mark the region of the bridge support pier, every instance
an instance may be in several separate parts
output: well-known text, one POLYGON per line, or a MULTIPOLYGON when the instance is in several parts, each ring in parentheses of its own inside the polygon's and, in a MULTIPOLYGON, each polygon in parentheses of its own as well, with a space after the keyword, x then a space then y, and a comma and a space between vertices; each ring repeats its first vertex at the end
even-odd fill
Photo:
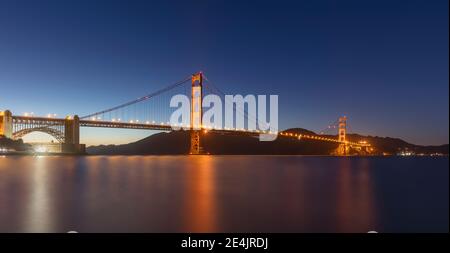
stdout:
POLYGON ((72 117, 71 116, 67 116, 65 119, 65 128, 64 126, 65 134, 65 143, 68 144, 79 144, 79 117, 76 115, 72 117))
POLYGON ((190 142, 191 140, 190 147, 190 154, 192 155, 196 155, 201 154, 200 139, 200 131, 198 130, 192 130, 190 133, 190 142))
POLYGON ((347 155, 348 151, 347 153, 348 146, 345 144, 339 144, 339 146, 337 150, 337 153, 339 156, 343 156, 347 155))
POLYGON ((62 145, 62 152, 71 153, 85 153, 85 145, 80 144, 79 135, 80 137, 79 128, 80 128, 79 117, 76 115, 72 117, 68 115, 65 119, 64 126, 64 136, 65 141, 62 145))
POLYGON ((9 110, 5 110, 0 112, 0 135, 2 135, 8 138, 12 138, 13 128, 12 114, 9 110))

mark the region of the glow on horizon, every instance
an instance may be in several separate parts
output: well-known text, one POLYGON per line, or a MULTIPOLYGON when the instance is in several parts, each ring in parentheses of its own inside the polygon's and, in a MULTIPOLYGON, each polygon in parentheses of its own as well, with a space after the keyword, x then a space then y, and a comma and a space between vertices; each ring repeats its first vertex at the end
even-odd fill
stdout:
MULTIPOLYGON (((96 128, 80 128, 80 144, 86 144, 86 146, 107 145, 116 144, 114 145, 126 144, 137 141, 144 138, 159 132, 161 131, 148 130, 126 129, 118 129, 96 128)), ((51 136, 45 133, 37 132, 33 132, 26 135, 22 138, 25 143, 42 143, 57 142, 57 140, 51 136)))

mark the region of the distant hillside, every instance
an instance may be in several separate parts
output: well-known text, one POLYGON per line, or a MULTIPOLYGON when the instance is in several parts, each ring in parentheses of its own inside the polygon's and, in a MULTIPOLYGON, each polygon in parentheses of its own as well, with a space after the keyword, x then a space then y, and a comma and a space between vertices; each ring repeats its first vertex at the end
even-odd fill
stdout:
MULTIPOLYGON (((279 137, 276 141, 262 142, 257 138, 248 136, 242 134, 230 135, 225 135, 210 132, 201 134, 201 144, 205 152, 211 154, 236 154, 249 155, 253 154, 266 155, 329 155, 337 148, 338 144, 312 140, 298 140, 294 138, 279 137)), ((136 142, 122 145, 108 145, 92 146, 87 148, 88 154, 110 154, 133 155, 158 154, 188 154, 189 150, 190 140, 189 132, 185 131, 174 131, 167 133, 160 133, 152 135, 136 142)), ((408 143, 400 139, 385 137, 381 137, 363 136, 355 134, 347 135, 348 140, 358 142, 356 141, 365 140, 372 144, 375 148, 377 153, 387 153, 394 154, 406 148, 417 153, 441 153, 448 154, 449 145, 435 146, 419 146, 408 143)), ((315 132, 300 128, 284 130, 285 131, 310 135, 315 135, 315 132)), ((337 136, 329 136, 335 138, 337 136)))
POLYGON ((419 154, 419 153, 428 154, 436 153, 449 154, 449 146, 448 144, 436 146, 427 146, 415 145, 407 142, 398 138, 371 136, 363 136, 356 134, 350 134, 346 137, 351 141, 367 140, 373 146, 377 148, 380 152, 384 152, 393 154, 399 151, 399 150, 403 150, 407 149, 419 154))
POLYGON ((87 153, 92 154, 122 154, 127 155, 158 154, 186 154, 189 152, 190 138, 187 132, 181 131, 175 131, 168 133, 157 133, 133 143, 126 144, 122 145, 109 145, 91 146, 86 149, 87 153))

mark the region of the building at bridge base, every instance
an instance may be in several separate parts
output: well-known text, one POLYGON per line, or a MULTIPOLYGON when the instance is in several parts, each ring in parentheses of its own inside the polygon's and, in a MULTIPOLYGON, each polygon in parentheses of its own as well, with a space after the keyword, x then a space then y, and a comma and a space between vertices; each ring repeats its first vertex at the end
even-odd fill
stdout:
POLYGON ((85 154, 86 152, 86 148, 85 144, 70 144, 62 143, 61 146, 61 152, 63 153, 80 154, 85 154))
POLYGON ((351 147, 345 144, 339 144, 339 145, 336 151, 336 155, 344 156, 350 154, 349 150, 350 148, 351 147))
POLYGON ((339 144, 339 145, 331 154, 331 155, 342 156, 365 156, 374 154, 374 148, 371 146, 364 146, 348 144, 339 144))
POLYGON ((73 154, 84 154, 86 153, 86 149, 84 144, 75 144, 55 143, 27 143, 32 146, 33 150, 38 153, 54 153, 73 154))

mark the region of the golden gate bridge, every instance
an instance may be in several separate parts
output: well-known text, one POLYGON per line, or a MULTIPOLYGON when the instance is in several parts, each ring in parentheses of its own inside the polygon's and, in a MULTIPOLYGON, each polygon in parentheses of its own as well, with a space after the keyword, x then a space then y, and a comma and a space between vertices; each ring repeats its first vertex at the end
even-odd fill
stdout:
POLYGON ((32 132, 41 132, 51 135, 61 146, 61 151, 69 153, 83 153, 86 145, 80 144, 80 127, 135 129, 169 131, 181 127, 190 131, 190 154, 202 154, 201 137, 201 132, 216 132, 222 134, 242 134, 255 137, 261 134, 271 134, 281 138, 295 138, 300 141, 304 139, 328 142, 333 142, 337 144, 337 155, 347 155, 349 148, 369 150, 370 144, 363 142, 354 142, 347 140, 347 119, 344 115, 332 125, 328 126, 328 130, 336 128, 338 130, 337 138, 333 138, 328 135, 323 135, 324 131, 319 134, 303 134, 285 131, 274 132, 267 130, 262 130, 231 127, 224 127, 220 125, 209 125, 202 122, 203 111, 201 106, 203 97, 209 94, 217 95, 227 103, 231 103, 234 113, 243 116, 247 121, 253 121, 257 126, 261 124, 256 115, 251 115, 245 106, 241 107, 226 99, 224 92, 210 82, 202 72, 198 72, 181 80, 147 95, 119 105, 83 116, 74 115, 63 118, 56 118, 51 115, 44 117, 29 115, 14 115, 8 110, 0 111, 0 135, 14 139, 19 139, 32 132), (186 94, 190 99, 190 121, 184 124, 180 123, 172 123, 168 121, 168 117, 175 109, 168 106, 168 100, 175 94, 186 94))

